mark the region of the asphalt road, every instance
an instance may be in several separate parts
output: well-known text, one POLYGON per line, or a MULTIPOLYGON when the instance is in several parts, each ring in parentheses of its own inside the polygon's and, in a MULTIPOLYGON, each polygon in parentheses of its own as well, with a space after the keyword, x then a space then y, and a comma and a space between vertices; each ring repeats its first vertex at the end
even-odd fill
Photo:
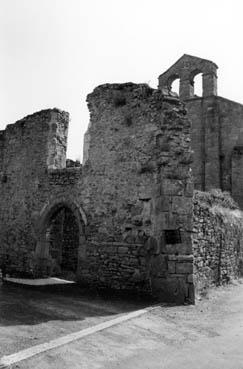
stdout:
POLYGON ((108 320, 113 319, 118 316, 144 307, 147 303, 133 300, 128 301, 121 298, 111 298, 108 296, 99 296, 94 292, 86 291, 73 286, 62 287, 57 286, 35 289, 18 287, 8 284, 0 285, 0 358, 4 355, 8 355, 32 346, 43 343, 61 336, 87 328, 108 320))
MULTIPOLYGON (((236 284, 212 290, 207 298, 199 302, 194 306, 161 306, 139 317, 90 335, 72 343, 41 354, 13 365, 11 369, 55 369, 77 368, 86 369, 183 369, 243 369, 243 283, 236 284)), ((51 321, 51 314, 44 321, 33 323, 33 333, 36 337, 42 331, 42 339, 45 340, 44 333, 39 326, 47 323, 49 334, 48 339, 52 339, 54 331, 56 335, 56 324, 61 334, 60 330, 63 325, 66 333, 71 331, 68 323, 75 321, 75 330, 82 329, 85 320, 89 324, 95 324, 104 319, 113 319, 117 316, 141 307, 140 304, 121 301, 108 301, 84 299, 87 304, 92 303, 94 308, 96 304, 104 311, 93 318, 97 311, 82 313, 82 298, 78 297, 79 303, 76 301, 73 305, 73 296, 53 296, 55 302, 51 306, 72 304, 63 311, 67 313, 70 308, 76 318, 72 320, 68 314, 68 320, 59 320, 60 316, 51 321)), ((9 338, 13 329, 25 330, 29 327, 28 312, 19 327, 15 324, 3 327, 5 329, 9 328, 9 338)), ((41 310, 49 298, 44 300, 40 296, 39 301, 41 310)), ((33 304, 38 311, 38 303, 33 304)), ((2 335, 2 324, 0 330, 0 338, 2 335)), ((10 352, 17 352, 11 347, 10 352)))

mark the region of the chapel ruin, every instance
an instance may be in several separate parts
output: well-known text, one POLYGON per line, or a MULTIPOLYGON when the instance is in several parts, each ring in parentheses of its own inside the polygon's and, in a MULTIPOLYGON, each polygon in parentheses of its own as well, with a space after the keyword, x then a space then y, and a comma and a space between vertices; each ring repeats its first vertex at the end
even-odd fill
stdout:
POLYGON ((225 204, 224 196, 219 193, 203 197, 203 192, 194 192, 194 188, 203 191, 215 188, 229 191, 242 208, 243 202, 240 185, 243 180, 243 142, 240 135, 243 130, 243 106, 217 96, 217 66, 212 62, 185 54, 166 72, 159 77, 159 89, 152 89, 148 85, 130 83, 101 85, 88 95, 87 100, 90 113, 90 123, 84 139, 84 158, 82 166, 66 159, 67 136, 69 119, 68 113, 55 109, 44 110, 23 118, 0 132, 0 267, 9 275, 35 278, 49 276, 59 276, 73 279, 82 285, 105 289, 124 291, 152 296, 162 301, 194 303, 195 288, 201 284, 220 283, 239 276, 242 251, 242 216, 237 206, 225 204), (193 91, 193 78, 198 72, 203 73, 203 97, 195 97, 193 91), (180 78, 180 94, 179 98, 169 90, 175 78, 180 78), (217 207, 213 208, 212 197, 217 198, 217 207))

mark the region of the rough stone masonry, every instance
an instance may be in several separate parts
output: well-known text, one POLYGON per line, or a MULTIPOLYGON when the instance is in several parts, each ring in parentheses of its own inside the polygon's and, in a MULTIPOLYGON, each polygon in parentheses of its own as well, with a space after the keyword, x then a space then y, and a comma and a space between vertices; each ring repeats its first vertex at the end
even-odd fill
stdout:
POLYGON ((75 280, 84 286, 150 295, 162 301, 185 302, 194 302, 194 292, 214 284, 224 283, 238 276, 242 267, 242 254, 243 216, 237 205, 230 205, 225 194, 219 192, 215 195, 196 192, 193 201, 193 186, 202 191, 217 188, 229 191, 242 208, 243 148, 242 134, 243 126, 243 110, 241 105, 217 96, 217 66, 210 61, 185 54, 167 71, 159 77, 159 89, 153 89, 145 84, 107 84, 97 87, 87 98, 90 115, 90 124, 84 139, 84 154, 83 165, 66 159, 67 134, 69 119, 68 113, 55 109, 44 110, 24 118, 0 132, 0 268, 3 274, 22 277, 58 276, 75 280), (194 96, 194 77, 199 73, 203 73, 203 97, 194 96), (180 78, 180 98, 171 92, 172 81, 180 78))
POLYGON ((190 124, 183 104, 176 98, 168 96, 143 84, 108 84, 97 87, 87 98, 90 115, 90 124, 85 138, 83 167, 69 161, 66 166, 66 153, 68 114, 57 109, 41 111, 8 126, 1 134, 0 166, 1 174, 0 189, 1 197, 0 220, 1 263, 4 274, 34 277, 50 275, 73 277, 81 284, 114 290, 124 290, 151 295, 163 301, 194 302, 192 242, 191 238, 192 222, 192 204, 193 186, 190 167, 192 156, 190 145, 190 124))
POLYGON ((171 92, 173 80, 178 79, 180 83, 179 96, 181 100, 185 103, 189 118, 192 123, 191 133, 192 147, 194 154, 194 161, 192 167, 195 188, 202 191, 207 191, 214 188, 218 188, 230 192, 235 201, 243 208, 243 127, 243 105, 225 98, 217 95, 217 65, 211 61, 193 56, 185 54, 165 72, 159 76, 159 88, 167 93, 171 92), (196 96, 194 92, 194 77, 200 74, 202 75, 202 96, 196 96))

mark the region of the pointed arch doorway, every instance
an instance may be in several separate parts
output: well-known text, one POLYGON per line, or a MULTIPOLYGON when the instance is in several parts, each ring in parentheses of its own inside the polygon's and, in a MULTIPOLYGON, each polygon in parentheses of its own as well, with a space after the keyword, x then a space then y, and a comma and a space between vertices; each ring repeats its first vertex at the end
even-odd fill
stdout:
POLYGON ((40 274, 47 276, 53 276, 69 280, 77 281, 80 263, 85 257, 85 226, 87 222, 84 212, 77 203, 73 200, 61 198, 62 199, 57 199, 44 207, 41 212, 39 226, 39 235, 36 250, 36 258, 40 274))

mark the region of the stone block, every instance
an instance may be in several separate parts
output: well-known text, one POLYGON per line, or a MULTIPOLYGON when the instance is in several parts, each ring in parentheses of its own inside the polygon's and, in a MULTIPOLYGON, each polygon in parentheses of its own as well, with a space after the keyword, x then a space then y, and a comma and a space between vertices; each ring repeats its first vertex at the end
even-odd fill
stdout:
POLYGON ((193 284, 189 284, 188 287, 188 297, 187 301, 192 304, 195 304, 195 288, 193 284))
POLYGON ((153 190, 150 186, 150 189, 147 185, 146 187, 140 189, 139 195, 138 196, 141 201, 144 201, 149 200, 153 197, 154 193, 153 195, 153 190))
POLYGON ((162 212, 169 212, 171 209, 171 203, 172 201, 170 196, 163 195, 165 196, 162 196, 155 198, 153 202, 155 215, 156 215, 162 212))
POLYGON ((172 255, 167 255, 167 259, 170 261, 177 261, 178 256, 174 254, 170 254, 172 255))
POLYGON ((192 197, 193 195, 194 187, 194 183, 190 181, 188 181, 186 185, 186 187, 184 195, 187 197, 192 197))
POLYGON ((192 201, 190 198, 182 196, 174 196, 172 202, 172 211, 179 214, 186 214, 191 215, 192 213, 192 201))
POLYGON ((112 245, 110 245, 105 248, 105 252, 108 254, 116 254, 117 252, 117 247, 112 245))
POLYGON ((167 268, 166 256, 162 255, 156 255, 151 258, 150 266, 151 270, 151 275, 156 276, 161 276, 165 275, 167 268))
POLYGON ((172 255, 178 254, 178 250, 180 250, 181 244, 167 244, 166 247, 166 253, 169 254, 174 254, 172 255))
POLYGON ((184 190, 184 185, 183 181, 179 180, 168 179, 164 179, 162 180, 161 189, 161 194, 172 196, 180 196, 183 194, 184 190))
POLYGON ((176 273, 185 274, 192 274, 193 272, 193 264, 192 262, 188 263, 190 262, 178 262, 180 263, 176 263, 176 273))
POLYGON ((153 187, 153 197, 157 197, 161 196, 161 184, 155 184, 153 187))
POLYGON ((175 261, 168 261, 168 273, 173 274, 176 272, 176 265, 175 261))
POLYGON ((193 262, 193 255, 177 255, 176 258, 178 259, 175 259, 179 262, 193 262))
POLYGON ((123 246, 119 246, 118 249, 118 253, 121 254, 127 254, 129 249, 128 248, 128 247, 123 246))
POLYGON ((162 213, 158 213, 155 217, 155 222, 156 228, 160 230, 160 231, 166 229, 170 230, 171 229, 176 229, 177 227, 177 218, 176 214, 173 214, 169 212, 160 212, 162 213))
POLYGON ((145 251, 150 254, 157 254, 159 250, 159 248, 157 240, 153 237, 149 237, 147 241, 145 242, 144 247, 145 251))
POLYGON ((164 234, 161 234, 158 238, 158 252, 163 254, 166 253, 166 246, 164 234))
POLYGON ((178 214, 177 217, 177 221, 178 227, 182 228, 186 231, 191 232, 193 228, 193 223, 192 214, 178 214))
POLYGON ((135 243, 136 239, 136 236, 134 235, 130 232, 128 234, 124 234, 124 237, 123 238, 126 243, 131 244, 135 243))
POLYGON ((152 278, 151 282, 152 292, 153 295, 162 301, 168 302, 183 303, 187 300, 188 296, 188 286, 186 282, 183 278, 172 278, 169 277, 165 278, 152 278))
POLYGON ((193 274, 189 274, 187 277, 187 282, 189 283, 193 283, 193 274))
POLYGON ((169 244, 165 246, 166 252, 166 253, 176 255, 191 255, 192 251, 192 247, 191 243, 183 243, 179 244, 172 244, 174 245, 169 244))

